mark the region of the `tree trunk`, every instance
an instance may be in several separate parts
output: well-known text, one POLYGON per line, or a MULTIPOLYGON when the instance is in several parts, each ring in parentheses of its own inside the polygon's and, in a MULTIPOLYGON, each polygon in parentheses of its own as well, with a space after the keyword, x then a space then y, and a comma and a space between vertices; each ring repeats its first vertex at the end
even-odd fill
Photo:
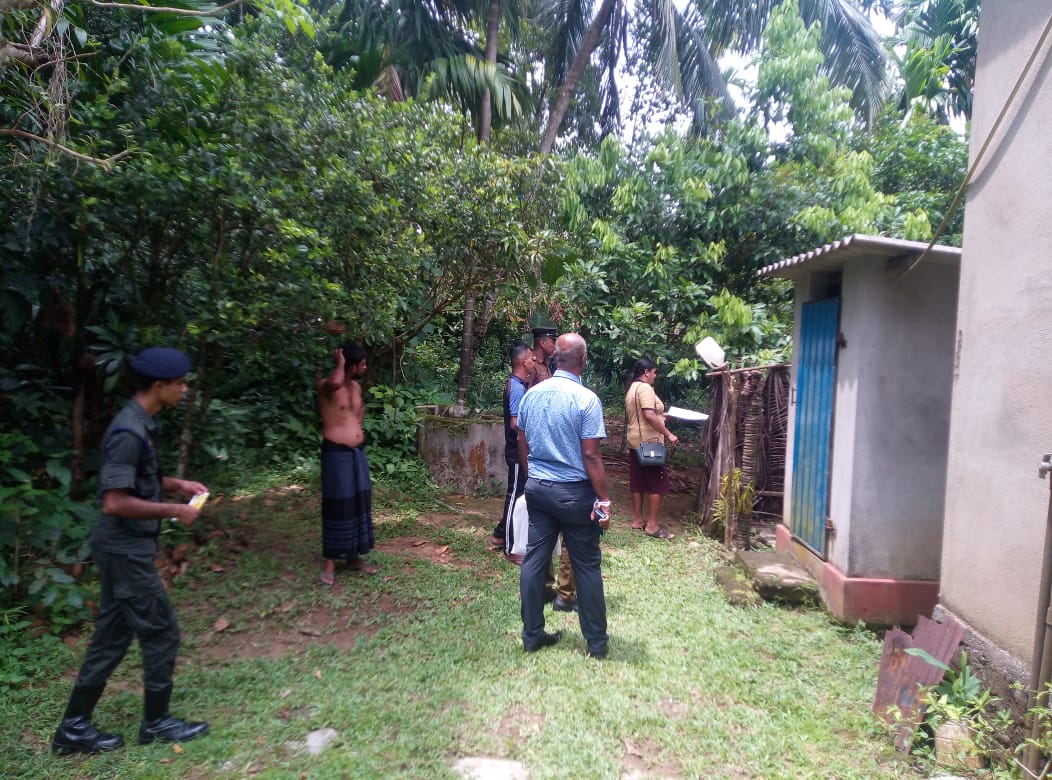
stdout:
POLYGON ((175 477, 181 479, 185 478, 189 461, 192 438, 192 425, 195 414, 195 405, 200 385, 203 380, 203 376, 199 375, 196 382, 191 383, 186 398, 185 413, 180 434, 179 445, 179 451, 176 469, 175 477))
POLYGON ((69 482, 69 497, 77 501, 84 499, 84 462, 86 458, 86 445, 84 439, 87 424, 86 419, 87 391, 89 384, 95 381, 95 360, 90 353, 84 352, 77 359, 74 369, 77 385, 77 394, 73 400, 73 467, 70 471, 69 482))
POLYGON ((476 298, 474 294, 470 294, 466 297, 460 360, 457 376, 457 386, 456 407, 459 413, 466 415, 466 401, 467 391, 470 385, 470 373, 481 347, 484 342, 493 318, 498 290, 494 286, 485 293, 480 312, 476 312, 476 298))
POLYGON ((466 414, 465 406, 471 365, 473 361, 475 326, 475 292, 469 292, 465 295, 460 354, 460 361, 456 379, 457 386, 455 406, 457 410, 466 414))
MULTIPOLYGON (((490 64, 495 64, 498 45, 501 10, 500 0, 491 0, 487 25, 485 52, 485 61, 490 64)), ((478 139, 484 146, 489 147, 492 122, 492 107, 491 90, 487 87, 483 90, 479 114, 478 139)))
POLYGON ((551 111, 539 148, 540 154, 545 155, 550 152, 568 109, 570 101, 598 43, 602 32, 608 22, 616 0, 603 0, 603 1, 582 41, 581 46, 567 74, 557 99, 551 111))
POLYGON ((185 478, 194 447, 193 430, 194 421, 204 416, 211 401, 214 383, 208 381, 212 377, 218 376, 222 361, 222 347, 217 343, 209 344, 202 339, 198 352, 199 369, 196 381, 191 384, 186 399, 186 410, 180 434, 179 451, 175 477, 185 478))

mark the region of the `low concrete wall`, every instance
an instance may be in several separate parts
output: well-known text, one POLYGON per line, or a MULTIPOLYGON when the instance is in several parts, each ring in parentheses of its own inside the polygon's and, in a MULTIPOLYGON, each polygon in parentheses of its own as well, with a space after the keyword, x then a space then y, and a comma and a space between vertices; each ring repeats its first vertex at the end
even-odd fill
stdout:
POLYGON ((431 475, 436 484, 465 493, 505 491, 507 482, 507 468, 504 458, 504 442, 503 420, 498 418, 478 418, 458 419, 438 414, 423 414, 417 429, 416 449, 428 466, 431 475))

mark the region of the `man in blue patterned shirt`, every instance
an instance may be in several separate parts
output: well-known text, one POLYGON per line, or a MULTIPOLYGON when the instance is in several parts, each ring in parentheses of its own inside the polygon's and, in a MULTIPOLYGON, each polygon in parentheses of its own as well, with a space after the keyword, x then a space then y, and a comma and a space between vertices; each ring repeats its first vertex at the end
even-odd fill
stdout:
POLYGON ((605 658, 608 651, 606 609, 601 572, 600 534, 609 526, 610 502, 600 444, 605 435, 602 406, 597 396, 582 385, 581 377, 587 362, 587 344, 579 334, 569 332, 557 338, 555 356, 557 369, 553 378, 530 389, 521 400, 518 417, 520 461, 527 464, 526 501, 529 512, 529 542, 520 574, 520 587, 523 645, 527 653, 558 643, 562 633, 544 632, 544 603, 545 575, 560 532, 569 553, 577 583, 580 625, 590 657, 605 658))

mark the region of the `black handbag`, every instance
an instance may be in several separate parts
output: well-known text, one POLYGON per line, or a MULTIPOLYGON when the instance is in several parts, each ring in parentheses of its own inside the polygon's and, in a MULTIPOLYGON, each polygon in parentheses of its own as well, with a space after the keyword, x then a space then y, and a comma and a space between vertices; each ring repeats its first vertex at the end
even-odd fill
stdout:
MULTIPOLYGON (((641 443, 636 449, 637 458, 641 466, 660 466, 665 465, 667 458, 667 449, 664 443, 641 443)), ((637 405, 637 424, 640 429, 640 435, 642 436, 642 412, 638 397, 638 387, 635 394, 635 398, 637 405)))
POLYGON ((667 449, 665 445, 661 443, 642 443, 636 450, 638 460, 641 466, 658 466, 665 465, 667 457, 667 449))

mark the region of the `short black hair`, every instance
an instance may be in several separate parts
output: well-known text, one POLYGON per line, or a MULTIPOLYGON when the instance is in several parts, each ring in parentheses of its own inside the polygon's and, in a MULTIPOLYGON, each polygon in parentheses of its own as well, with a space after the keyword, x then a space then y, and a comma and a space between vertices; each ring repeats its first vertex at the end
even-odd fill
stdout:
POLYGON ((522 355, 530 350, 530 348, 523 340, 517 340, 510 346, 510 360, 512 369, 514 370, 522 355))
POLYGON ((132 383, 135 393, 148 391, 156 381, 162 381, 155 378, 146 376, 132 370, 132 383))
POLYGON ((135 392, 145 392, 149 390, 155 382, 169 383, 180 381, 185 381, 185 377, 181 377, 174 379, 161 379, 147 376, 132 370, 132 385, 135 392))
POLYGON ((351 365, 356 365, 366 359, 367 355, 363 347, 356 343, 347 343, 341 347, 345 358, 346 364, 351 365))

